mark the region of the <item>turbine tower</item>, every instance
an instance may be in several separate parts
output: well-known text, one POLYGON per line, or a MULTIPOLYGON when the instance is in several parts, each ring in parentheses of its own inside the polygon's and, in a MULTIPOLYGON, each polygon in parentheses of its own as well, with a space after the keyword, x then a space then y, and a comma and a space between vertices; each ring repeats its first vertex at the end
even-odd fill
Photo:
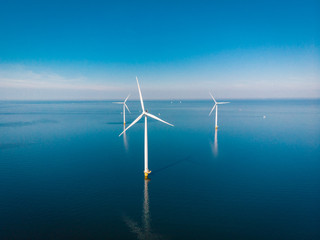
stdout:
POLYGON ((218 119, 218 105, 221 104, 226 104, 230 102, 217 102, 214 98, 210 92, 209 93, 210 95, 215 103, 215 104, 209 114, 209 117, 215 108, 216 108, 215 117, 215 129, 219 128, 218 127, 218 123, 217 125, 218 119))
POLYGON ((129 112, 130 113, 131 113, 127 105, 126 106, 126 101, 127 101, 130 95, 129 93, 128 97, 123 101, 125 102, 114 102, 112 103, 119 104, 123 104, 123 124, 125 125, 126 124, 125 117, 125 108, 126 110, 126 107, 129 112))
POLYGON ((136 123, 144 116, 145 122, 144 144, 144 173, 146 178, 149 176, 147 175, 151 173, 151 172, 148 167, 148 141, 147 122, 147 117, 150 117, 154 119, 162 122, 171 126, 173 126, 173 125, 151 114, 146 110, 145 110, 142 96, 138 80, 137 76, 136 79, 138 87, 140 99, 142 110, 142 114, 135 119, 119 136, 120 136, 125 132, 132 126, 136 123))

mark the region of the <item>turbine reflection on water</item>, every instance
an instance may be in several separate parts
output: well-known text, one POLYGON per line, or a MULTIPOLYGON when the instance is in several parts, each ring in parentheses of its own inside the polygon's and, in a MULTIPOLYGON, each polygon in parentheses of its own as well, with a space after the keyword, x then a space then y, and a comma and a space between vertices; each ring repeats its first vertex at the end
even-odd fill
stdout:
POLYGON ((144 227, 146 234, 147 239, 150 235, 150 220, 149 203, 148 185, 148 184, 150 180, 151 179, 145 178, 144 185, 144 196, 143 213, 143 219, 144 227))
POLYGON ((214 149, 213 153, 214 151, 214 156, 217 157, 218 155, 218 135, 217 137, 218 133, 217 134, 218 130, 216 128, 215 130, 215 135, 214 142, 214 146, 213 151, 214 149))
POLYGON ((211 149, 214 157, 217 157, 218 155, 218 132, 217 134, 218 130, 216 128, 215 131, 214 139, 213 143, 211 139, 210 141, 211 149))
MULTIPOLYGON (((128 152, 128 144, 126 134, 126 132, 124 132, 123 137, 125 151, 128 152)), ((125 129, 125 125, 123 125, 123 132, 125 129)))
POLYGON ((150 180, 149 178, 145 178, 144 183, 144 198, 142 216, 142 227, 139 227, 138 223, 126 216, 124 216, 124 220, 127 225, 130 229, 131 232, 137 235, 137 239, 141 240, 148 239, 153 239, 151 240, 158 239, 165 239, 158 234, 152 233, 150 225, 151 220, 150 215, 149 205, 149 201, 148 184, 150 180))

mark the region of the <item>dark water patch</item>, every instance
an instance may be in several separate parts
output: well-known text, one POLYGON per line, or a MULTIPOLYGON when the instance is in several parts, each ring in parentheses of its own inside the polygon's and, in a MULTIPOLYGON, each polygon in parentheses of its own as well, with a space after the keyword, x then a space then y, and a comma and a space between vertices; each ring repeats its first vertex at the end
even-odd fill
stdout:
POLYGON ((26 121, 10 122, 0 123, 0 127, 19 127, 30 126, 40 124, 54 123, 58 123, 59 122, 54 120, 40 119, 42 120, 26 121))
MULTIPOLYGON (((113 125, 118 125, 122 124, 123 126, 123 122, 106 122, 106 124, 113 125)), ((126 126, 130 125, 132 122, 126 122, 126 126)), ((140 122, 136 122, 139 123, 143 123, 143 121, 138 121, 140 122)))
POLYGON ((106 122, 106 124, 114 125, 118 125, 119 123, 119 125, 124 123, 122 122, 106 122))
POLYGON ((14 148, 18 148, 23 146, 25 144, 17 143, 6 143, 4 144, 0 144, 0 150, 2 150, 14 148))
POLYGON ((24 147, 32 144, 34 143, 27 143, 29 144, 25 143, 0 143, 0 150, 4 150, 8 149, 17 148, 24 147))

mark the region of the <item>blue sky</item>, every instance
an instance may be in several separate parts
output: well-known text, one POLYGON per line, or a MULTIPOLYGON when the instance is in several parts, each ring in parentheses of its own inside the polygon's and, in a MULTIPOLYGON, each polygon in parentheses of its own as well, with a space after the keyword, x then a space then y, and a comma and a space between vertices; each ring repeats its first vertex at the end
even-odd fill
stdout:
POLYGON ((320 97, 320 53, 319 49, 320 29, 320 1, 191 1, 113 1, 91 1, 10 1, 3 3, 0 9, 0 99, 107 99, 124 98, 129 91, 137 99, 135 80, 136 74, 140 79, 145 98, 154 99, 180 98, 207 99, 209 88, 218 98, 313 98, 320 97))

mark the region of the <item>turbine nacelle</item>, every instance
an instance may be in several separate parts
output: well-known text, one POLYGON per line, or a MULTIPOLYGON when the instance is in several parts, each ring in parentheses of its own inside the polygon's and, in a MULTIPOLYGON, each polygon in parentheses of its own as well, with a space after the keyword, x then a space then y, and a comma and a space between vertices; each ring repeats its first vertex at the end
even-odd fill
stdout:
POLYGON ((159 121, 171 126, 175 126, 171 124, 151 114, 144 108, 144 104, 140 88, 137 76, 136 79, 138 87, 140 100, 141 104, 142 112, 126 129, 118 136, 120 136, 136 123, 140 120, 143 116, 152 118, 159 121))
POLYGON ((131 94, 129 94, 126 99, 122 102, 112 102, 115 104, 121 104, 125 106, 125 107, 129 112, 130 113, 131 113, 126 103, 130 95, 131 94))
POLYGON ((215 125, 215 129, 219 128, 218 127, 217 123, 218 111, 218 105, 222 104, 226 104, 230 102, 217 102, 214 98, 210 92, 209 93, 215 104, 214 105, 209 114, 209 117, 215 108, 216 110, 215 125))
POLYGON ((129 112, 130 113, 131 113, 127 105, 126 104, 127 101, 130 95, 130 93, 125 100, 123 101, 125 102, 114 102, 112 103, 119 104, 123 105, 123 124, 125 125, 126 124, 125 117, 125 110, 126 108, 129 112))
POLYGON ((231 103, 229 102, 218 102, 214 99, 213 95, 209 92, 209 93, 215 104, 214 105, 209 114, 209 117, 213 111, 216 107, 217 105, 231 103))

